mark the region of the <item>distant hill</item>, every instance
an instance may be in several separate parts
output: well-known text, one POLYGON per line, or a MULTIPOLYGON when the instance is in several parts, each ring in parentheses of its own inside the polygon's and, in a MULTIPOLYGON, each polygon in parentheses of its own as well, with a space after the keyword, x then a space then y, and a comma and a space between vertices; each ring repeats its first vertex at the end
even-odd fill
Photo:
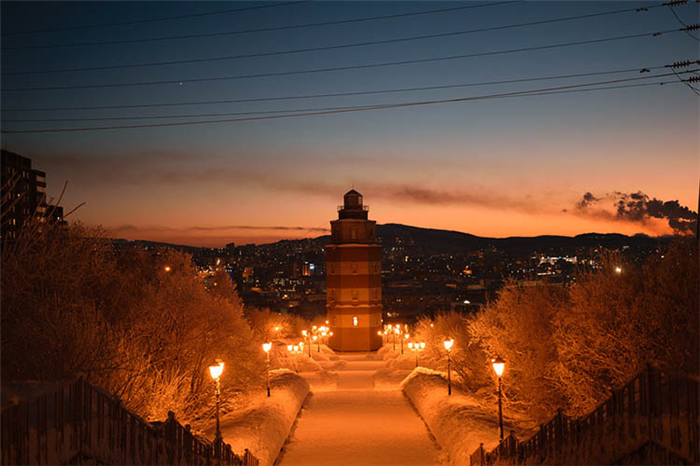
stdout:
MULTIPOLYGON (((425 228, 391 223, 377 226, 377 234, 385 250, 398 246, 420 254, 451 254, 492 248, 518 254, 529 253, 535 251, 543 253, 572 253, 578 248, 593 248, 600 247, 618 249, 627 246, 631 248, 649 248, 661 243, 667 243, 671 237, 651 237, 641 234, 630 236, 614 233, 607 234, 593 233, 582 234, 573 237, 550 235, 530 237, 517 237, 497 238, 481 237, 457 231, 425 228)), ((193 253, 210 249, 183 245, 179 245, 141 240, 131 241, 117 239, 113 240, 116 245, 133 245, 157 247, 167 247, 193 253)), ((295 240, 284 240, 274 243, 259 245, 263 249, 273 248, 278 245, 292 245, 296 243, 317 249, 326 245, 330 240, 330 234, 315 238, 295 240)))
POLYGON ((487 238, 455 231, 423 228, 398 224, 377 225, 377 233, 384 247, 392 247, 400 243, 405 246, 409 245, 425 253, 446 254, 488 248, 494 248, 512 252, 572 250, 579 248, 590 248, 603 247, 607 248, 638 247, 650 247, 660 242, 668 242, 668 237, 655 238, 644 235, 628 236, 614 233, 610 234, 590 233, 578 235, 573 237, 549 235, 530 237, 487 238))

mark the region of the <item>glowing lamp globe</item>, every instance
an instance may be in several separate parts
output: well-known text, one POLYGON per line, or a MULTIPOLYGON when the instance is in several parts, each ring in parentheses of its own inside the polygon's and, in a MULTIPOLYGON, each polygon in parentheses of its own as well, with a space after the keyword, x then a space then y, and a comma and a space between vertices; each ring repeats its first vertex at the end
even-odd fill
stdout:
POLYGON ((218 363, 213 365, 209 366, 210 373, 212 378, 215 379, 219 378, 221 376, 223 369, 223 363, 218 363))
POLYGON ((318 336, 317 335, 313 335, 313 341, 314 341, 318 340, 318 336))
POLYGON ((414 345, 414 343, 413 342, 409 342, 408 344, 408 348, 412 350, 414 345))
POLYGON ((292 352, 293 350, 293 345, 289 344, 291 345, 287 345, 287 348, 289 352, 292 352))
POLYGON ((263 349, 266 353, 270 351, 272 346, 272 343, 270 342, 266 343, 263 343, 263 349))
POLYGON ((454 343, 454 340, 450 338, 451 339, 445 339, 443 343, 445 348, 448 352, 450 351, 454 343))
POLYGON ((502 376, 504 370, 505 362, 502 358, 498 357, 494 358, 496 359, 492 359, 492 364, 495 372, 498 377, 502 376))
POLYGON ((421 350, 425 349, 426 344, 425 342, 421 342, 419 343, 420 347, 421 350))

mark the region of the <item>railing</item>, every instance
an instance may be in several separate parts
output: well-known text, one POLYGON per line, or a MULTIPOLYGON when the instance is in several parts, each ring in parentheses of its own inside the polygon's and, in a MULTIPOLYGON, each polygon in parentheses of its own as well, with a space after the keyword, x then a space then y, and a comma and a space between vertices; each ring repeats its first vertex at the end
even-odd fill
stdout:
POLYGON ((513 432, 489 453, 485 451, 482 444, 470 457, 471 466, 481 465, 592 464, 650 464, 700 464, 700 450, 698 404, 698 381, 676 376, 666 376, 651 368, 647 368, 606 400, 593 411, 580 419, 572 419, 559 410, 558 414, 529 439, 523 442, 518 441, 513 432))
POLYGON ((258 466, 258 460, 246 450, 242 458, 236 455, 229 445, 218 439, 211 443, 192 434, 189 425, 183 427, 170 412, 165 422, 149 423, 122 406, 119 400, 100 388, 90 385, 81 378, 57 389, 53 393, 41 395, 2 410, 1 438, 2 465, 34 465, 100 463, 106 464, 155 465, 201 465, 258 466))
POLYGON ((356 210, 369 211, 370 206, 366 205, 354 205, 356 206, 351 205, 346 207, 345 205, 340 205, 338 206, 337 207, 337 211, 346 210, 356 210))

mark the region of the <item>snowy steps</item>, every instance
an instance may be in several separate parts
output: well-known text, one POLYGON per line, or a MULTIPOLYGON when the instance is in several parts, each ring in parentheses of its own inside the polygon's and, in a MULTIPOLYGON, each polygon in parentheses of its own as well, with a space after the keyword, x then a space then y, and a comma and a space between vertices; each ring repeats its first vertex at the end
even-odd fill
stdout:
POLYGON ((309 380, 312 386, 312 392, 306 400, 290 436, 275 464, 282 466, 303 465, 309 466, 326 465, 330 466, 355 465, 428 465, 440 463, 440 451, 425 425, 397 385, 391 390, 374 390, 374 374, 385 365, 383 361, 369 360, 366 354, 340 355, 341 360, 346 362, 342 368, 332 371, 338 374, 337 387, 314 390, 313 380, 309 380))

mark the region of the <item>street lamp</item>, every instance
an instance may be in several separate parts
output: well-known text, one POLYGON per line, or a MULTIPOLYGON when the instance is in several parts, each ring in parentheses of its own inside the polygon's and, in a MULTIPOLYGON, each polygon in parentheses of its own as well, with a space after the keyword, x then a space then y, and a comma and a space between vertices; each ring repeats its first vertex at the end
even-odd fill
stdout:
MULTIPOLYGON (((288 352, 296 356, 297 355, 303 352, 303 348, 301 348, 301 350, 299 345, 293 345, 289 344, 291 345, 287 345, 288 352)), ((298 367, 296 359, 294 359, 295 372, 298 374, 298 367)))
POLYGON ((399 328, 395 328, 394 330, 393 339, 393 349, 395 352, 396 348, 396 335, 398 335, 400 331, 399 328))
POLYGON ((221 438, 219 413, 220 411, 220 377, 223 371, 224 366, 224 362, 220 359, 216 359, 214 364, 209 367, 210 372, 211 376, 216 382, 215 388, 216 404, 216 439, 221 438))
POLYGON ((270 352, 272 345, 271 341, 267 343, 263 343, 263 350, 265 351, 267 358, 267 396, 270 397, 270 352))
POLYGON ((444 340, 444 346, 447 351, 448 369, 448 395, 451 395, 451 365, 450 354, 454 341, 454 340, 450 338, 444 340))
POLYGON ((407 332, 406 334, 405 332, 404 337, 401 341, 401 354, 404 354, 404 340, 408 340, 410 336, 407 332))
POLYGON ((498 395, 499 417, 500 435, 502 441, 504 437, 503 427, 502 408, 502 400, 501 377, 504 370, 505 362, 501 357, 497 357, 494 359, 492 359, 493 368, 498 378, 498 395))
POLYGON ((306 339, 308 343, 308 357, 311 358, 311 335, 306 331, 308 330, 302 330, 302 334, 305 340, 306 339))
POLYGON ((415 366, 417 369, 418 365, 418 352, 423 351, 425 347, 425 343, 423 342, 418 343, 418 342, 412 343, 414 342, 409 342, 408 344, 408 348, 415 353, 415 366))
POLYGON ((320 341, 318 335, 312 335, 314 336, 312 338, 314 342, 317 342, 317 352, 320 352, 320 341))

